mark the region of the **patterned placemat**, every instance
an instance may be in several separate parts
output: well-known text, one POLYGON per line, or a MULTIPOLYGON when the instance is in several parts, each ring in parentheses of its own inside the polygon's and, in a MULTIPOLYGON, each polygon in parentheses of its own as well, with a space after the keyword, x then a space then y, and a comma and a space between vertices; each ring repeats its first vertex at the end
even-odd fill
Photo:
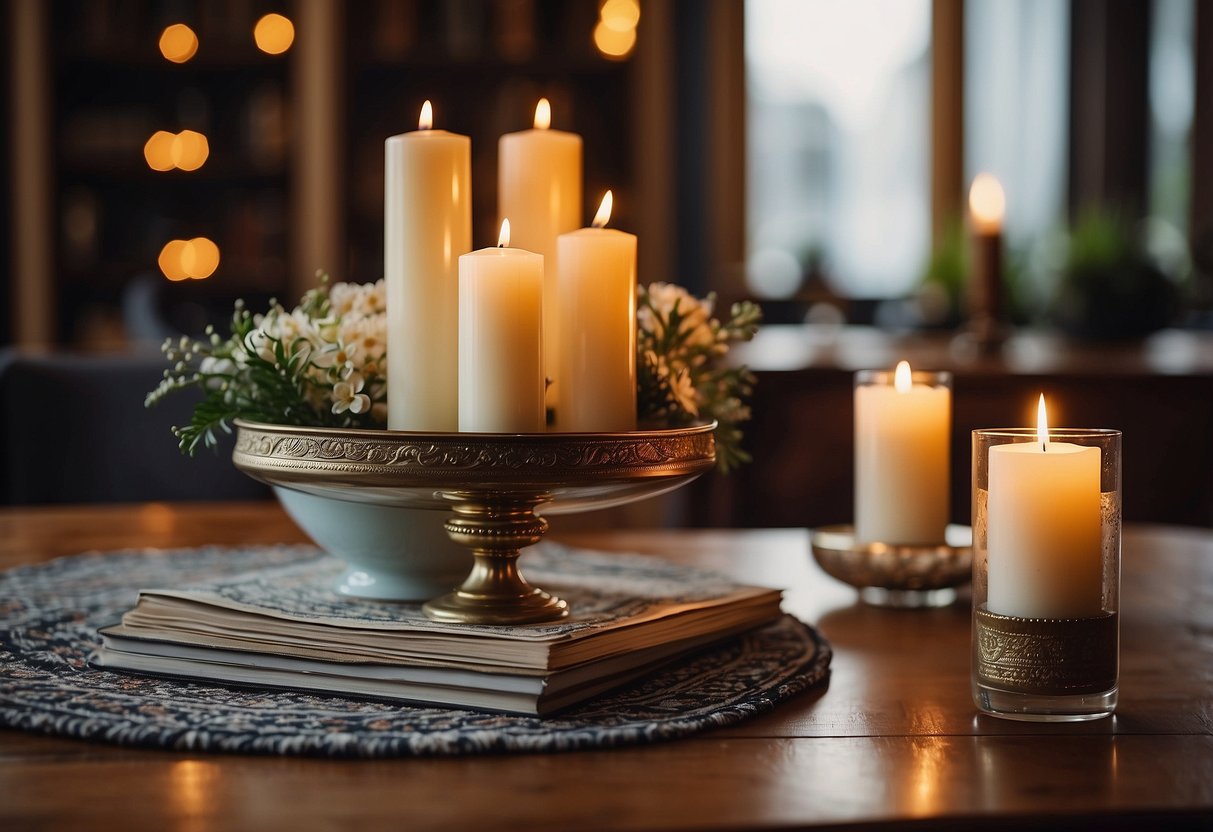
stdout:
POLYGON ((0 573, 0 725, 44 733, 175 750, 346 757, 382 757, 507 752, 544 752, 615 746, 678 738, 709 728, 729 725, 763 712, 826 677, 832 650, 816 630, 790 616, 672 665, 645 679, 554 715, 542 718, 404 705, 277 690, 253 690, 114 673, 89 667, 87 657, 98 644, 97 628, 114 622, 135 602, 139 586, 184 586, 240 571, 317 556, 314 548, 277 546, 88 553, 0 573))

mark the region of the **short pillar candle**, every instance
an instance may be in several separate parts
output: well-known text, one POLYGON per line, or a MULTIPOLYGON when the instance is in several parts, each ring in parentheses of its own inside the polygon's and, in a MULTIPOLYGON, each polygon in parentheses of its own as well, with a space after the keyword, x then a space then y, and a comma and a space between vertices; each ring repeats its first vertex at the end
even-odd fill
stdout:
POLYGON ((944 372, 914 372, 904 360, 895 371, 862 371, 856 374, 854 394, 855 460, 855 531, 857 543, 932 544, 944 542, 949 512, 949 480, 951 412, 951 374, 944 372))
POLYGON ((544 381, 542 366, 542 297, 544 264, 542 255, 509 247, 509 219, 503 222, 498 246, 472 252, 459 257, 459 332, 458 355, 459 379, 459 431, 466 432, 528 433, 542 432, 545 426, 544 381))

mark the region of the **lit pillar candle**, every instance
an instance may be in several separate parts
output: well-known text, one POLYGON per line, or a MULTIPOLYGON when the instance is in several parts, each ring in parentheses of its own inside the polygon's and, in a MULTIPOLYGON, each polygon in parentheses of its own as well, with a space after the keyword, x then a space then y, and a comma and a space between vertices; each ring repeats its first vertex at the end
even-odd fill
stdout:
MULTIPOLYGON (((550 129, 551 111, 548 99, 541 99, 536 108, 533 129, 500 136, 498 169, 499 175, 499 219, 510 218, 514 246, 544 255, 545 260, 545 298, 555 298, 558 269, 558 235, 580 228, 582 218, 582 139, 578 134, 550 129)), ((544 313, 544 354, 546 377, 555 380, 559 377, 560 356, 558 351, 559 311, 550 301, 544 313)), ((555 407, 561 395, 555 383, 549 392, 549 404, 555 407)))
POLYGON ((970 216, 973 235, 972 265, 968 294, 969 321, 970 329, 979 341, 990 343, 1000 340, 1002 319, 1002 226, 1005 210, 1005 196, 1001 185, 994 176, 983 172, 974 178, 969 194, 970 216))
POLYGON ((854 390, 855 463, 855 536, 860 543, 922 544, 943 542, 949 513, 949 445, 951 413, 951 390, 946 386, 914 383, 909 364, 903 361, 896 368, 893 384, 859 384, 854 390))
POLYGON ((1101 485, 1101 449, 1049 440, 1043 394, 1038 409, 1038 441, 991 446, 988 461, 988 609, 996 614, 1035 618, 1075 618, 1099 614, 1102 603, 1101 485))
POLYGON ((459 257, 459 431, 469 432, 533 433, 545 430, 544 386, 541 339, 544 258, 538 254, 510 247, 510 222, 503 220, 498 247, 475 251, 459 257))
POLYGON ((385 280, 388 322, 388 425, 392 430, 455 431, 458 424, 458 257, 471 249, 471 201, 470 138, 432 128, 432 105, 425 101, 417 131, 390 137, 385 141, 385 280))
POLYGON ((556 418, 556 429, 567 432, 625 431, 636 429, 636 282, 637 236, 606 227, 612 208, 612 193, 607 190, 592 226, 561 235, 557 245, 559 270, 555 296, 544 310, 555 307, 560 324, 557 348, 562 358, 557 382, 562 392, 556 418))

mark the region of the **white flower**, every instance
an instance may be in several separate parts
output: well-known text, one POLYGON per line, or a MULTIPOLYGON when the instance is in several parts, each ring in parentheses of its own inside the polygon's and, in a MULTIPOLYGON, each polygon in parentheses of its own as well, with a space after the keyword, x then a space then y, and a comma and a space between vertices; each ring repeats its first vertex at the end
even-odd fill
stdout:
POLYGON ((358 352, 358 346, 354 344, 345 345, 337 343, 326 347, 311 356, 311 361, 314 366, 324 369, 335 369, 343 376, 347 370, 352 369, 354 358, 358 352))
POLYGON ((382 279, 373 284, 336 283, 329 289, 329 300, 331 313, 338 318, 355 320, 382 314, 386 312, 386 290, 382 279))
POLYGON ((335 384, 332 393, 332 413, 339 414, 349 411, 355 414, 360 414, 371 410, 371 400, 369 396, 361 392, 365 382, 361 375, 357 373, 351 373, 348 378, 335 384))
POLYGON ((355 346, 355 369, 362 369, 369 363, 377 363, 385 355, 387 345, 386 326, 386 315, 379 314, 372 316, 343 320, 338 327, 338 339, 341 343, 355 346))
POLYGON ((254 355, 271 364, 276 363, 276 358, 273 338, 261 327, 249 333, 243 345, 244 351, 250 355, 254 355))
POLYGON ((641 330, 651 333, 658 341, 664 337, 664 328, 676 308, 681 320, 678 325, 678 332, 682 337, 683 344, 689 348, 710 347, 716 343, 717 337, 712 324, 713 302, 711 298, 700 300, 680 286, 656 281, 647 288, 648 304, 638 308, 637 322, 641 330))
POLYGON ((699 416, 699 407, 697 394, 690 373, 685 369, 681 369, 670 374, 670 389, 675 399, 684 410, 693 416, 699 416))
POLYGON ((208 389, 221 389, 227 382, 227 378, 233 376, 237 369, 236 362, 229 358, 221 358, 213 356, 205 356, 200 363, 198 371, 201 377, 203 385, 208 389))

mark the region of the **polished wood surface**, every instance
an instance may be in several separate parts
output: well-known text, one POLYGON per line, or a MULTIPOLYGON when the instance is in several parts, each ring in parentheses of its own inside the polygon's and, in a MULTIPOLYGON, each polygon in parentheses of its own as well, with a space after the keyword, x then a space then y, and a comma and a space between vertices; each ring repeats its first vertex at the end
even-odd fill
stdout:
MULTIPOLYGON (((618 532, 560 536, 560 517, 553 520, 556 538, 601 549, 651 552, 720 569, 745 580, 787 589, 785 608, 820 627, 836 649, 830 680, 770 713, 732 728, 660 745, 564 754, 372 761, 333 761, 160 752, 0 731, 0 829, 569 829, 980 828, 1145 828, 1209 828, 1213 820, 1213 532, 1167 527, 1132 527, 1126 532, 1123 568, 1121 703, 1115 718, 1076 726, 1017 723, 977 716, 969 698, 969 615, 966 605, 930 612, 890 611, 857 605, 854 591, 826 577, 811 560, 805 530, 618 532)), ((273 504, 154 505, 0 510, 0 566, 8 567, 90 549, 298 541, 304 537, 273 504)))

